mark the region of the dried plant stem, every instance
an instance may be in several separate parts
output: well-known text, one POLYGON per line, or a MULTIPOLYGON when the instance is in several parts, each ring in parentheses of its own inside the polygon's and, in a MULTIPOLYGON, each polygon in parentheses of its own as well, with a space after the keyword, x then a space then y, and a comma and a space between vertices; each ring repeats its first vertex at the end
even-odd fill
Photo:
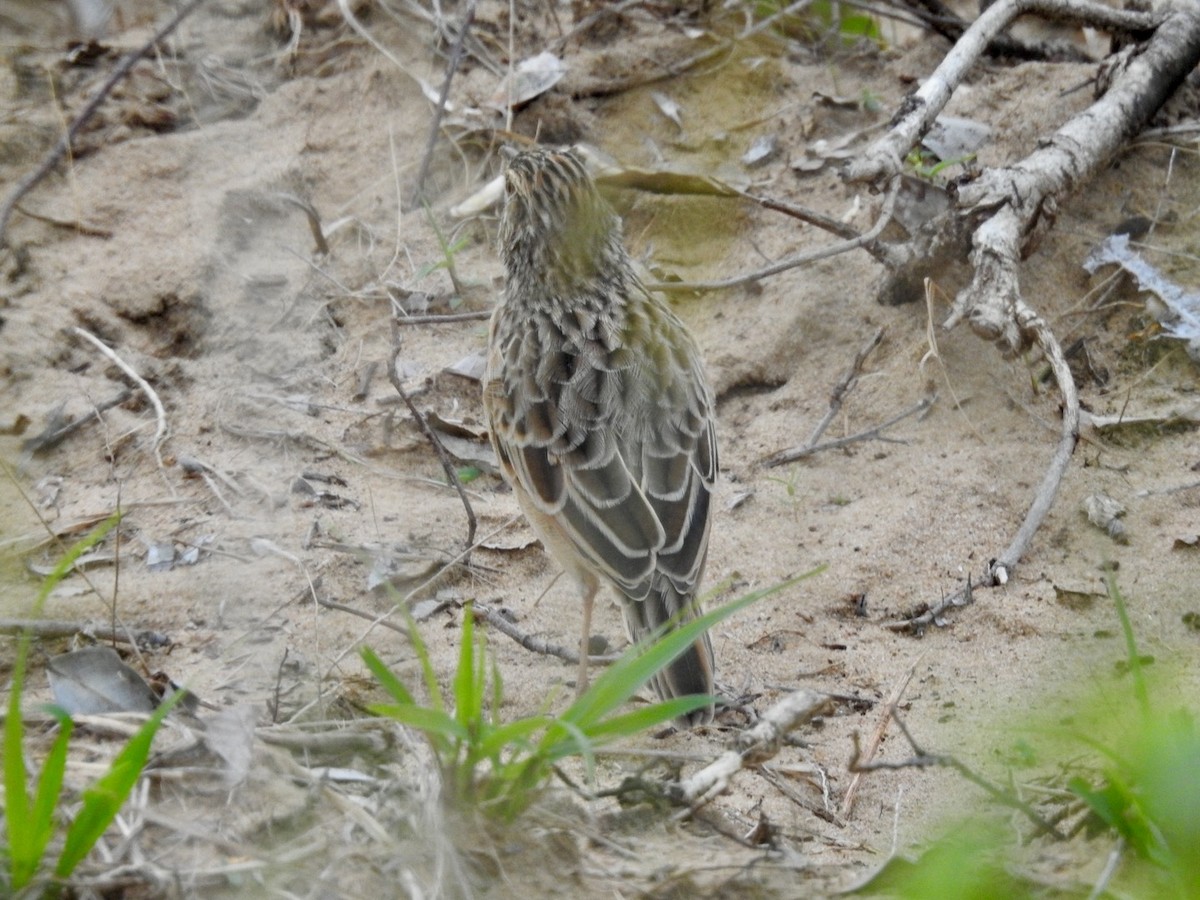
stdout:
POLYGON ((397 343, 388 367, 389 380, 409 410, 419 428, 433 447, 440 461, 450 483, 455 489, 464 507, 468 522, 468 530, 465 545, 468 553, 475 543, 475 536, 477 528, 477 518, 447 452, 437 436, 429 426, 425 418, 416 407, 404 389, 397 367, 400 348, 397 343))
POLYGON ((741 770, 760 766, 775 756, 783 744, 783 740, 791 731, 827 711, 833 702, 829 695, 811 690, 798 690, 787 695, 764 713, 760 720, 748 729, 735 735, 730 748, 709 765, 671 787, 670 793, 674 799, 692 809, 708 802, 727 789, 732 777, 741 770))
MULTIPOLYGON (((881 711, 880 720, 860 759, 862 765, 869 764, 874 758, 881 744, 889 723, 918 666, 926 654, 922 652, 909 667, 893 688, 881 711)), ((864 774, 862 769, 855 772, 843 798, 841 809, 841 817, 846 820, 852 817, 857 790, 864 774)))
POLYGON ((71 331, 91 343, 123 372, 146 396, 155 410, 156 420, 156 429, 153 446, 153 450, 159 469, 164 468, 161 453, 161 445, 170 436, 165 409, 155 390, 127 363, 95 335, 77 326, 72 326, 71 331))

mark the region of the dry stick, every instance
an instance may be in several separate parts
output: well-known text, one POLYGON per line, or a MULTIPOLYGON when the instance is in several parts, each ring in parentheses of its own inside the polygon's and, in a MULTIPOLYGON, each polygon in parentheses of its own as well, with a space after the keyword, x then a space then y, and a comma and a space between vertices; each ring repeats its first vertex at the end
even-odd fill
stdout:
POLYGON ((67 130, 44 157, 37 167, 20 180, 0 208, 0 247, 5 246, 7 227, 13 211, 22 197, 47 175, 70 150, 71 143, 83 125, 88 121, 115 86, 128 75, 135 64, 161 41, 171 34, 182 21, 205 1, 191 0, 178 9, 174 15, 143 45, 123 58, 106 81, 70 124, 67 130))
POLYGON ((468 523, 468 532, 465 544, 468 550, 474 546, 477 523, 475 514, 464 489, 454 469, 447 452, 441 442, 428 424, 425 418, 417 409, 404 389, 397 368, 400 348, 397 343, 388 367, 389 379, 414 418, 419 428, 434 448, 448 479, 457 492, 466 512, 468 523))
MULTIPOLYGON (((868 744, 865 752, 861 757, 861 764, 870 764, 877 752, 891 720, 906 689, 918 666, 927 654, 923 652, 914 661, 894 687, 881 711, 880 720, 868 744)), ((841 809, 841 817, 846 821, 852 816, 857 790, 864 772, 860 770, 854 773, 852 780, 845 793, 841 809)))
POLYGON ((871 246, 891 220, 901 181, 897 176, 893 179, 878 220, 870 230, 852 239, 795 255, 757 271, 709 282, 676 282, 647 284, 648 289, 665 293, 693 291, 720 290, 757 282, 763 278, 778 274, 793 268, 856 249, 871 246))
POLYGON ((412 315, 393 318, 394 323, 398 325, 407 325, 453 323, 466 321, 483 320, 488 319, 493 313, 489 310, 451 314, 412 315))
POLYGON ((856 384, 866 359, 869 355, 881 342, 885 329, 880 326, 871 338, 858 352, 850 368, 835 387, 830 397, 829 410, 813 431, 805 445, 810 448, 815 445, 842 407, 845 397, 856 384))
POLYGON ((410 203, 414 206, 418 205, 423 198, 424 183, 427 176, 436 144, 441 121, 444 114, 452 79, 461 61, 464 42, 475 17, 476 0, 470 1, 452 51, 431 126, 424 154, 418 172, 410 203))
POLYGON ((855 386, 867 357, 881 342, 885 329, 880 326, 865 346, 860 349, 850 367, 831 392, 829 409, 823 418, 814 429, 806 443, 789 451, 782 451, 763 461, 769 466, 782 464, 771 461, 778 457, 797 452, 806 455, 810 454, 814 446, 843 405, 845 396, 855 386))
POLYGON ((669 787, 668 792, 673 799, 692 808, 708 802, 726 789, 732 777, 740 770, 760 766, 775 756, 783 745, 784 738, 797 727, 828 711, 833 701, 827 694, 809 690, 798 690, 787 695, 766 711, 760 720, 747 730, 737 733, 731 743, 731 747, 709 765, 687 778, 669 787))
POLYGON ((768 467, 774 467, 795 461, 831 449, 835 449, 865 440, 877 440, 895 443, 905 443, 899 439, 889 438, 883 434, 885 430, 914 415, 924 414, 937 400, 937 393, 925 397, 912 407, 871 428, 855 434, 809 446, 800 447, 782 451, 764 460, 762 464, 768 467))
POLYGON ((315 595, 316 603, 321 606, 350 614, 383 626, 393 630, 408 637, 408 627, 400 626, 381 618, 375 613, 363 611, 351 606, 315 595))
POLYGON ((153 646, 170 646, 172 642, 169 637, 153 631, 133 632, 128 627, 116 628, 88 623, 62 620, 36 620, 0 618, 0 634, 18 634, 25 632, 37 637, 48 638, 73 637, 82 634, 103 642, 117 642, 136 645, 139 641, 153 646))
POLYGON ((92 409, 70 422, 62 423, 60 406, 52 418, 50 424, 40 433, 22 442, 22 449, 35 455, 52 449, 84 425, 94 420, 99 420, 102 413, 125 402, 133 394, 129 388, 123 388, 118 394, 109 400, 93 405, 92 409))
MULTIPOLYGON (((561 645, 553 644, 528 634, 504 616, 501 612, 483 604, 477 602, 472 605, 477 619, 485 622, 518 643, 522 647, 537 654, 557 657, 575 665, 580 662, 578 651, 561 645)), ((599 655, 588 655, 589 664, 606 665, 619 659, 621 654, 599 655)))
POLYGON ((996 786, 951 755, 929 754, 918 745, 898 712, 893 709, 891 717, 910 745, 915 755, 909 759, 898 761, 861 762, 856 733, 854 751, 848 767, 851 773, 942 766, 952 768, 967 780, 984 790, 993 800, 1002 805, 1021 812, 1036 828, 1039 835, 1044 834, 1061 841, 1067 838, 1053 824, 1045 819, 1028 803, 996 786))
POLYGON ((91 343, 115 364, 145 394, 155 410, 157 423, 153 449, 159 468, 163 469, 163 461, 161 455, 161 445, 169 436, 165 408, 154 389, 130 366, 120 358, 117 354, 95 335, 77 326, 72 326, 70 330, 91 343))

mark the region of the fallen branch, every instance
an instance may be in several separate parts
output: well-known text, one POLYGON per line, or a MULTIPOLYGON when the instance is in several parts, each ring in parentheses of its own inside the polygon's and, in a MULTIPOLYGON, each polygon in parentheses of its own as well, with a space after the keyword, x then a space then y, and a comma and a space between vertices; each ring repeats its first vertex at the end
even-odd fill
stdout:
MULTIPOLYGON (((1028 512, 1009 546, 987 566, 981 583, 990 586, 1006 583, 1051 507, 1078 438, 1080 414, 1077 390, 1059 343, 1044 319, 1024 301, 1019 288, 1019 264, 1037 234, 1052 225, 1059 200, 1104 167, 1147 122, 1200 60, 1200 6, 1176 3, 1164 15, 1116 11, 1084 0, 999 0, 969 28, 930 78, 904 102, 890 130, 847 169, 847 179, 878 184, 900 172, 902 158, 934 121, 990 40, 1020 13, 1038 12, 1114 29, 1155 32, 1146 44, 1123 54, 1106 93, 1086 110, 1068 121, 1027 157, 1014 165, 990 169, 958 189, 957 209, 946 217, 944 233, 970 234, 973 281, 956 296, 953 312, 942 327, 949 329, 965 319, 976 334, 999 345, 1004 355, 1014 355, 1036 345, 1048 360, 1059 387, 1063 406, 1060 440, 1028 512)), ((929 249, 913 245, 908 250, 918 261, 929 249)), ((944 610, 970 594, 961 591, 940 608, 944 610)), ((930 612, 928 621, 936 622, 939 613, 930 612)))
POLYGON ((932 75, 904 100, 887 133, 847 167, 846 178, 852 182, 872 182, 877 185, 901 171, 903 159, 929 129, 948 103, 953 93, 982 55, 991 41, 1003 32, 1019 15, 1037 13, 1094 26, 1146 32, 1156 29, 1163 20, 1160 15, 1115 10, 1087 0, 998 0, 966 30, 932 75))

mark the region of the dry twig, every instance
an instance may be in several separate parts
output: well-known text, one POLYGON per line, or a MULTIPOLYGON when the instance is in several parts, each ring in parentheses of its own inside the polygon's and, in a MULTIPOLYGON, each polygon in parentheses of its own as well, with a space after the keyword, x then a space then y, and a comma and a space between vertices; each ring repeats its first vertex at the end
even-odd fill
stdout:
POLYGON ((862 441, 875 440, 903 443, 897 439, 887 437, 882 433, 887 429, 912 416, 923 414, 935 403, 938 395, 932 394, 922 398, 919 402, 878 425, 855 434, 809 446, 804 446, 782 451, 764 460, 763 464, 768 467, 774 467, 801 459, 826 450, 839 448, 862 441))
POLYGON ((411 204, 415 206, 423 200, 424 184, 432 159, 442 118, 445 112, 451 83, 463 55, 463 47, 475 16, 476 0, 470 0, 452 50, 446 73, 432 120, 424 154, 421 161, 411 199, 411 204))
POLYGON ((161 453, 161 445, 169 436, 169 429, 167 424, 165 408, 154 389, 127 363, 95 335, 77 326, 72 326, 71 331, 91 343, 116 365, 146 396, 155 410, 157 424, 153 446, 153 451, 159 467, 164 468, 161 453))
POLYGON ((719 290, 750 284, 794 268, 857 249, 873 247, 881 233, 891 221, 901 182, 900 177, 893 178, 878 219, 870 230, 856 237, 834 244, 797 254, 759 270, 719 280, 704 282, 669 282, 647 284, 648 289, 666 293, 677 292, 719 290))
POLYGON ((709 765, 671 787, 669 793, 678 802, 692 808, 705 804, 724 791, 735 774, 743 769, 758 767, 775 756, 783 744, 783 739, 797 727, 828 711, 833 701, 827 694, 809 690, 798 690, 787 695, 766 711, 760 720, 748 729, 737 734, 731 743, 731 747, 709 765))
POLYGON ((118 628, 77 621, 13 619, 0 618, 0 634, 16 635, 24 632, 37 637, 51 639, 84 635, 100 642, 159 647, 169 647, 173 643, 169 637, 158 632, 146 631, 134 632, 124 625, 118 628))
MULTIPOLYGON (((861 758, 861 765, 869 764, 874 758, 881 744, 889 723, 896 710, 903 695, 925 653, 921 653, 893 688, 881 711, 880 720, 861 758)), ((848 820, 852 816, 857 789, 862 780, 863 770, 856 770, 843 798, 841 809, 841 817, 848 820)))
POLYGON ((442 465, 448 479, 455 489, 464 507, 468 522, 468 531, 465 545, 468 551, 474 546, 477 527, 477 519, 464 489, 459 479, 448 454, 440 440, 430 427, 425 418, 417 409, 404 389, 397 366, 400 349, 398 341, 388 367, 389 380, 408 408, 419 428, 433 447, 442 465))
MULTIPOLYGON (((484 622, 512 639, 526 649, 534 653, 556 657, 575 665, 579 663, 579 654, 577 650, 551 643, 528 634, 505 616, 500 611, 477 602, 472 605, 476 618, 484 622)), ((588 654, 589 665, 607 665, 619 659, 619 654, 599 655, 588 654)))
POLYGON ((884 770, 941 766, 952 768, 969 781, 984 790, 995 802, 1022 813, 1035 827, 1039 835, 1044 834, 1061 841, 1067 839, 1054 825, 1043 818, 1034 808, 1011 792, 1001 789, 977 773, 953 756, 926 753, 916 742, 903 720, 893 707, 890 717, 897 725, 912 749, 914 756, 904 760, 867 762, 862 760, 857 732, 855 738, 854 752, 848 766, 849 771, 856 773, 884 770))

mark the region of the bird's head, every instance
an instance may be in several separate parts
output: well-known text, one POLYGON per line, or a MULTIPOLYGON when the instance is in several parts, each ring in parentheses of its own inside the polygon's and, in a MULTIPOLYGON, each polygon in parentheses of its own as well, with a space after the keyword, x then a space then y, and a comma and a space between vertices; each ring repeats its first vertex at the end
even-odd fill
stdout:
POLYGON ((624 264, 624 251, 621 242, 619 218, 600 194, 579 155, 571 149, 536 149, 520 153, 510 162, 505 175, 505 201, 500 240, 509 281, 567 289, 603 280, 624 264))

